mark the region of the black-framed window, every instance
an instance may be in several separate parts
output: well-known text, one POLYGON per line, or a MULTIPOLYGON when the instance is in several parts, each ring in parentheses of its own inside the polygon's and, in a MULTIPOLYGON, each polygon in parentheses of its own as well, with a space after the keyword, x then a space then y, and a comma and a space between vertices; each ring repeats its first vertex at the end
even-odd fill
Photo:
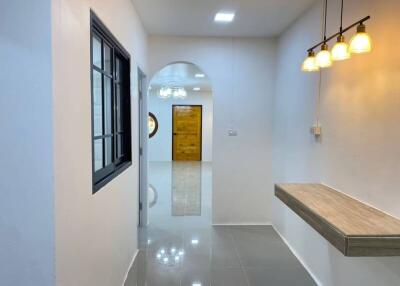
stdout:
POLYGON ((93 12, 91 14, 91 72, 92 106, 92 157, 93 179, 93 193, 94 193, 131 165, 131 124, 130 89, 130 56, 93 12))

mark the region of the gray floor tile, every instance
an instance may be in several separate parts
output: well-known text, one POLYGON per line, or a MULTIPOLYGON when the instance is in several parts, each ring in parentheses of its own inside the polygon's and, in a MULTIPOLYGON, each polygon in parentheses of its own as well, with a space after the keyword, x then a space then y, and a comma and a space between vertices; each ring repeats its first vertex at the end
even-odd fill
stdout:
POLYGON ((241 264, 240 259, 235 249, 229 246, 227 246, 223 244, 213 244, 211 250, 211 265, 213 269, 241 268, 241 264))
POLYGON ((306 271, 305 269, 300 267, 301 268, 293 269, 278 268, 274 269, 245 269, 246 273, 249 280, 250 286, 312 286, 316 285, 314 281, 306 271))
POLYGON ((232 269, 221 269, 215 270, 214 268, 211 274, 211 285, 214 286, 248 286, 248 283, 245 272, 240 268, 234 268, 232 269))
POLYGON ((184 286, 190 286, 194 285, 198 286, 210 286, 211 284, 211 268, 209 267, 187 267, 183 273, 182 278, 181 285, 184 286))
POLYGON ((259 244, 247 245, 243 244, 237 247, 238 254, 244 267, 257 268, 271 268, 280 267, 288 269, 296 268, 302 265, 300 263, 297 259, 290 251, 288 248, 277 244, 259 244))
POLYGON ((284 243, 276 232, 272 226, 232 226, 231 233, 235 242, 240 243, 240 242, 261 244, 266 243, 270 244, 273 243, 277 243, 284 244, 284 243))
POLYGON ((128 276, 125 286, 286 286, 311 286, 315 284, 302 266, 271 226, 211 226, 211 173, 209 164, 202 164, 201 168, 196 167, 192 170, 200 173, 192 177, 198 181, 200 175, 202 184, 191 184, 186 177, 181 185, 179 180, 174 181, 174 195, 171 179, 175 172, 182 171, 194 175, 186 169, 190 164, 173 168, 171 163, 150 164, 150 183, 155 187, 158 194, 158 200, 149 211, 149 225, 145 228, 140 229, 139 242, 140 252, 128 276), (184 251, 178 262, 172 262, 175 256, 169 253, 169 263, 164 263, 157 256, 163 248, 166 252, 171 252, 171 248, 184 251), (197 197, 201 202, 192 200, 197 197), (194 212, 199 215, 193 217, 194 212), (195 195, 191 195, 192 190, 195 195))

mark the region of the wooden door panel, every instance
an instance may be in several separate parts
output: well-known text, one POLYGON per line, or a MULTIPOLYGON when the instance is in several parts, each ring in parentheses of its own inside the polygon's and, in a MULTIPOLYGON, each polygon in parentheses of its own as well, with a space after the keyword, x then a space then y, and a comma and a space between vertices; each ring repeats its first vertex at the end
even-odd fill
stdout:
POLYGON ((173 161, 201 161, 202 127, 202 106, 173 106, 173 161))

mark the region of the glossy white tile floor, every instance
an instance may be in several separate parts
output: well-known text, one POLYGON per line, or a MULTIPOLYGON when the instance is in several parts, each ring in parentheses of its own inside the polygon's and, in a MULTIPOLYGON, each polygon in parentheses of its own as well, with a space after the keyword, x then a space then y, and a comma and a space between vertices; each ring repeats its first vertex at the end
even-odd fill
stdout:
POLYGON ((149 226, 140 230, 140 250, 126 282, 125 286, 285 286, 309 286, 316 285, 306 271, 271 227, 267 226, 224 226, 212 227, 211 222, 211 208, 212 176, 210 163, 183 162, 173 163, 151 163, 149 170, 149 181, 154 191, 149 192, 149 226))

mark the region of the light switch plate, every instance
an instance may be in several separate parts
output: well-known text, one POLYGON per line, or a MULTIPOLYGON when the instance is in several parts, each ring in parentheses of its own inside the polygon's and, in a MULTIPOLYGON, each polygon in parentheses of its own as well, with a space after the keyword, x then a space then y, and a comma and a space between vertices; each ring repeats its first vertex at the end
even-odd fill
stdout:
POLYGON ((320 124, 318 123, 315 124, 315 125, 311 127, 311 133, 315 136, 317 137, 322 135, 322 128, 320 124))
POLYGON ((228 136, 237 136, 238 134, 237 130, 229 129, 228 132, 228 136))

